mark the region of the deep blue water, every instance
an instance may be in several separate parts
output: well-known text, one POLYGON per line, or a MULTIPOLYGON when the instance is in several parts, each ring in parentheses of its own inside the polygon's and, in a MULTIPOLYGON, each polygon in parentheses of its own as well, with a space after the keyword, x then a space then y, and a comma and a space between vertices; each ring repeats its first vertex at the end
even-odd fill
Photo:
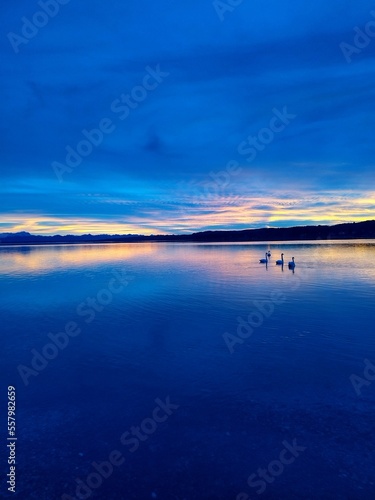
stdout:
MULTIPOLYGON (((0 248, 2 405, 5 409, 7 385, 17 387, 17 493, 8 497, 31 499, 90 498, 97 499, 161 500, 330 499, 375 499, 375 372, 368 368, 365 378, 365 359, 375 364, 374 304, 375 294, 375 242, 338 242, 330 243, 222 245, 140 244, 0 248), (110 455, 120 462, 109 477, 95 476, 92 463, 108 462, 110 455), (282 251, 287 262, 294 255, 296 272, 274 265, 282 251), (289 464, 279 464, 286 443, 298 445, 297 457, 288 452, 289 464), (60 347, 47 346, 65 327, 76 336, 59 335, 60 347), (268 266, 257 263, 268 247, 273 252, 268 266), (76 491, 78 478, 87 484, 89 474, 91 489, 76 491), (35 366, 35 352, 51 357, 35 366), (169 399, 172 406, 169 410, 154 410, 169 399), (266 479, 259 479, 257 470, 270 468, 266 479), (139 426, 140 438, 130 435, 139 426), (246 483, 253 473, 253 487, 246 483), (357 392, 350 376, 356 377, 357 392)), ((5 422, 3 418, 2 490, 5 494, 5 422)))

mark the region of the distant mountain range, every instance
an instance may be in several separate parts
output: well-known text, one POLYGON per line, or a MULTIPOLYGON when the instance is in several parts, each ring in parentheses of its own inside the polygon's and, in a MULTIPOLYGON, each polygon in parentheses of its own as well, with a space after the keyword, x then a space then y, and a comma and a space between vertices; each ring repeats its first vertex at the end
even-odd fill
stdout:
POLYGON ((347 223, 330 226, 300 226, 285 228, 275 228, 249 229, 237 231, 207 231, 184 235, 155 235, 147 236, 135 234, 121 235, 82 235, 78 236, 72 235, 60 236, 62 235, 49 236, 33 235, 27 232, 11 233, 0 233, 0 245, 31 245, 46 244, 89 243, 128 242, 150 242, 154 241, 167 242, 241 242, 274 241, 349 239, 375 239, 375 220, 356 223, 347 223))

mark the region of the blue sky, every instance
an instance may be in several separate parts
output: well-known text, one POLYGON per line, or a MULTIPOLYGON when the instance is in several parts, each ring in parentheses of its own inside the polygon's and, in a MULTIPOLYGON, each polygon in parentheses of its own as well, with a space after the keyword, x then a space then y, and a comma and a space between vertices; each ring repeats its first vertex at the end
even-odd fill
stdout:
POLYGON ((313 3, 247 0, 218 14, 219 4, 209 0, 171 1, 130 1, 64 0, 55 16, 34 16, 45 2, 21 1, 4 5, 0 46, 1 60, 0 97, 1 101, 0 232, 26 230, 39 234, 94 233, 164 233, 189 231, 355 221, 375 218, 374 117, 375 35, 355 43, 355 26, 363 30, 375 17, 375 5, 368 1, 318 0, 313 3), (66 163, 67 146, 74 150, 85 137, 82 131, 96 129, 107 119, 107 131, 75 168, 66 163), (26 19, 46 26, 29 28, 29 39, 19 39, 26 19), (340 44, 349 43, 356 49, 347 60, 340 44), (284 109, 290 118, 287 124, 275 119, 284 109), (255 152, 244 154, 252 145, 243 146, 252 138, 256 140, 255 152), (270 129, 271 123, 277 123, 277 132, 270 129), (122 101, 130 94, 129 106, 122 101), (53 168, 58 162, 60 175, 53 168))

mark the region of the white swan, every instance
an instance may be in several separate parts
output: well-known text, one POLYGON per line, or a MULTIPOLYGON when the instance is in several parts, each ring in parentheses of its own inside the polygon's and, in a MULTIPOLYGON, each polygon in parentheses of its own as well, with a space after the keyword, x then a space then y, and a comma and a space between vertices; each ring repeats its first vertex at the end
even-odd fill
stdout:
POLYGON ((267 253, 266 251, 265 256, 267 258, 263 259, 261 259, 260 258, 259 263, 266 263, 267 265, 268 261, 267 257, 267 253))
POLYGON ((292 257, 292 262, 291 260, 288 264, 289 269, 294 269, 295 265, 296 265, 294 259, 294 257, 292 257))
POLYGON ((276 263, 276 265, 283 265, 284 263, 284 253, 281 253, 281 260, 277 260, 276 263))

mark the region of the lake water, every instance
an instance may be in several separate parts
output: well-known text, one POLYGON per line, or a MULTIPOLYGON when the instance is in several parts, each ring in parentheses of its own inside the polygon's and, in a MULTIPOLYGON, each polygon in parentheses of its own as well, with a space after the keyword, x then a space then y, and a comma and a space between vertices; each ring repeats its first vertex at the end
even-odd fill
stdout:
POLYGON ((139 500, 250 499, 375 499, 375 360, 374 309, 375 290, 375 241, 249 244, 126 244, 0 248, 2 400, 8 385, 17 387, 17 493, 9 497, 42 500, 78 498, 139 500), (284 251, 286 261, 295 256, 295 271, 274 265, 284 251), (268 247, 273 253, 267 266, 258 262, 268 247))

